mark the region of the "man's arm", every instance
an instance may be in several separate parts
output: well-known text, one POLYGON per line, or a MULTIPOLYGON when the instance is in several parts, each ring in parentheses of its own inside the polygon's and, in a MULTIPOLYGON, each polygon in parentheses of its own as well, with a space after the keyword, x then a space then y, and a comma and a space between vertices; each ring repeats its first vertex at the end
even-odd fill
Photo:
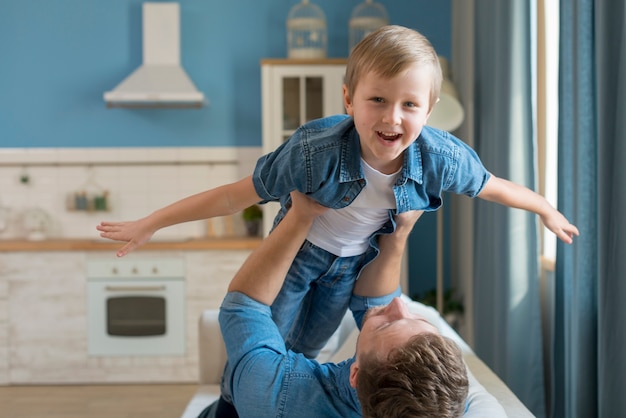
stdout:
POLYGON ((327 209, 299 192, 292 192, 292 206, 283 219, 272 232, 248 258, 233 278, 228 288, 228 292, 240 292, 255 300, 268 306, 273 303, 281 288, 291 265, 307 235, 310 228, 315 218, 321 214, 327 209))
POLYGON ((409 235, 415 223, 423 213, 423 211, 410 211, 396 215, 395 219, 396 223, 396 230, 391 234, 384 234, 379 237, 379 246, 380 252, 378 256, 364 268, 355 284, 353 291, 355 295, 366 297, 375 297, 388 295, 397 290, 400 282, 402 259, 409 235))

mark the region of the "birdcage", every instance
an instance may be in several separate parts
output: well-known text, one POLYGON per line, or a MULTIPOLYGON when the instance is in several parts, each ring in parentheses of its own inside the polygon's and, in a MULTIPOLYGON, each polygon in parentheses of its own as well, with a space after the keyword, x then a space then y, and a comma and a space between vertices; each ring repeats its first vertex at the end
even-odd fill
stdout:
POLYGON ((325 58, 327 50, 327 31, 325 15, 320 7, 314 4, 309 3, 309 0, 302 0, 302 2, 292 7, 288 15, 287 24, 287 32, 288 58, 302 58, 306 59, 325 58))
POLYGON ((364 2, 356 6, 353 11, 349 23, 349 44, 350 51, 366 36, 380 27, 388 24, 389 20, 387 12, 385 8, 382 4, 373 2, 373 0, 365 0, 364 2))

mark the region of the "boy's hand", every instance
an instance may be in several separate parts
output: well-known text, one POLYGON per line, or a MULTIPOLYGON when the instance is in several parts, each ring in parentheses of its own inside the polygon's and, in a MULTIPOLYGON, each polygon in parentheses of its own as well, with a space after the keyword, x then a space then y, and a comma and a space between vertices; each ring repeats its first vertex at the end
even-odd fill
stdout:
POLYGON ((147 221, 140 219, 140 220, 129 222, 102 222, 95 227, 100 233, 101 237, 113 240, 128 242, 115 254, 119 257, 122 257, 144 244, 150 240, 155 231, 147 225, 147 221))
POLYGON ((579 236, 579 232, 576 226, 570 223, 565 216, 555 209, 540 217, 545 226, 564 242, 570 245, 573 241, 573 236, 579 236))

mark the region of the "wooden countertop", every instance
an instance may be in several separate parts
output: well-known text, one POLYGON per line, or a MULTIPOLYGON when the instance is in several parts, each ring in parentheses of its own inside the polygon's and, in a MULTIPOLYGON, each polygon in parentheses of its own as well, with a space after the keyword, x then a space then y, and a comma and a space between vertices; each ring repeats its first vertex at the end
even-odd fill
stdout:
MULTIPOLYGON (((124 246, 122 242, 111 241, 107 240, 69 239, 47 239, 42 241, 22 240, 0 240, 0 252, 51 251, 115 251, 124 246)), ((135 251, 158 251, 181 250, 193 251, 204 250, 251 250, 257 247, 263 239, 254 237, 237 237, 227 238, 215 238, 197 239, 182 241, 151 241, 141 247, 135 251)))

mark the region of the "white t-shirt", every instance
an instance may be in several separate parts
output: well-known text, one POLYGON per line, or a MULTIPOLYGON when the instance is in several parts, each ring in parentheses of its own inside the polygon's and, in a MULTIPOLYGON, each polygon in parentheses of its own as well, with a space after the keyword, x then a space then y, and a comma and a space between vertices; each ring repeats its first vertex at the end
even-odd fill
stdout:
POLYGON ((366 181, 366 186, 349 206, 341 209, 329 210, 315 220, 307 238, 313 244, 335 255, 342 257, 349 257, 364 253, 369 245, 369 237, 383 225, 389 219, 388 210, 397 208, 393 187, 400 171, 387 175, 373 169, 361 158, 362 166, 366 181))

